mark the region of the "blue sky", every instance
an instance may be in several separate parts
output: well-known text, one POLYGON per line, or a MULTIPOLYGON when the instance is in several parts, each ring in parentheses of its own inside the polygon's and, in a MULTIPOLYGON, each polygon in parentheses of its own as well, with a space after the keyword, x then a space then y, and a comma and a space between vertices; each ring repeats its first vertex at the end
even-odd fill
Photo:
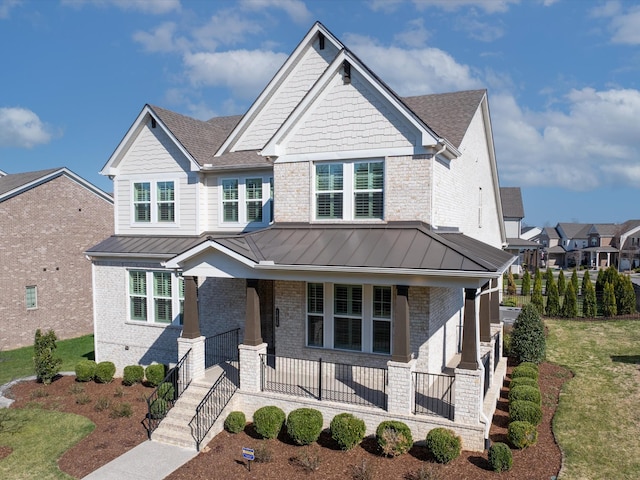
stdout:
POLYGON ((213 1, 161 0, 0 0, 0 169, 10 173, 65 166, 109 192, 112 183, 98 173, 146 102, 198 118, 243 113, 316 20, 324 24, 401 96, 483 88, 488 90, 501 185, 522 187, 527 224, 543 226, 564 222, 620 222, 639 217, 640 180, 640 4, 635 1, 562 0, 338 0, 334 1, 268 0, 213 1))

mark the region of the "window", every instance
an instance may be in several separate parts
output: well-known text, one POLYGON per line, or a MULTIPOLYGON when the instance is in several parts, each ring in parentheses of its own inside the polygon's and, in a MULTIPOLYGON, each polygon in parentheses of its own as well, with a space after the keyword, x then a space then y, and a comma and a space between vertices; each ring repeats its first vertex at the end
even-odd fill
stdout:
POLYGON ((223 192, 222 200, 223 202, 223 222, 238 222, 238 179, 225 179, 222 184, 223 192))
POLYGON ((236 178, 222 179, 220 192, 222 208, 221 217, 223 223, 232 223, 247 224, 252 223, 265 224, 267 220, 272 221, 273 217, 273 177, 252 177, 250 178, 236 178))
POLYGON ((245 185, 246 202, 247 222, 262 222, 262 178, 251 178, 246 180, 245 185))
POLYGON ((391 287, 375 286, 373 288, 373 335, 372 348, 373 352, 391 354, 391 311, 392 307, 391 300, 391 287))
POLYGON ((36 309, 37 307, 37 286, 26 286, 26 308, 29 309, 36 309))
POLYGON ((184 308, 184 280, 172 272, 164 271, 130 270, 128 275, 129 291, 129 319, 133 321, 166 324, 174 323, 181 325, 184 308))
POLYGON ((307 343, 309 346, 320 347, 324 346, 323 327, 324 300, 323 283, 309 283, 307 286, 307 343))
POLYGON ((165 222, 163 223, 175 222, 175 183, 172 181, 160 181, 155 183, 149 182, 137 182, 133 183, 133 213, 134 223, 150 223, 165 222), (154 205, 152 205, 152 199, 154 199, 154 205))
POLYGON ((323 163, 315 165, 315 203, 316 219, 341 219, 345 220, 362 219, 382 219, 384 215, 384 165, 382 161, 370 161, 368 162, 334 163, 323 163))
POLYGON ((334 348, 360 351, 362 348, 362 287, 351 285, 334 285, 334 348))

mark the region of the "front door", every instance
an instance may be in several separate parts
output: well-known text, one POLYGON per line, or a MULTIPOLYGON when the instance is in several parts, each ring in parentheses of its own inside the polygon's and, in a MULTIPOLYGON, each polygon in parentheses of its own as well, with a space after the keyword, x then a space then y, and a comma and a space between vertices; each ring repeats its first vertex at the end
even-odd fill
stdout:
POLYGON ((270 280, 259 280, 258 285, 258 292, 260 303, 261 336, 262 336, 263 342, 267 343, 267 353, 271 354, 275 354, 275 335, 274 312, 274 281, 270 280))

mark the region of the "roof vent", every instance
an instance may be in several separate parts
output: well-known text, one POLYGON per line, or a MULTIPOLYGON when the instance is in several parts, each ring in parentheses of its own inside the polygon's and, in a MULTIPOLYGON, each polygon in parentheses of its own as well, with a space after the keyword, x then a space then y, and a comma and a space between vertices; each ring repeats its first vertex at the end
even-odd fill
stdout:
POLYGON ((157 123, 156 122, 155 118, 152 117, 151 120, 151 126, 152 128, 156 128, 157 123))
POLYGON ((343 78, 344 84, 350 84, 351 82, 351 66, 350 64, 346 59, 343 63, 343 78))
POLYGON ((325 48, 325 37, 323 33, 319 32, 318 35, 319 44, 319 48, 320 50, 324 50, 325 48))

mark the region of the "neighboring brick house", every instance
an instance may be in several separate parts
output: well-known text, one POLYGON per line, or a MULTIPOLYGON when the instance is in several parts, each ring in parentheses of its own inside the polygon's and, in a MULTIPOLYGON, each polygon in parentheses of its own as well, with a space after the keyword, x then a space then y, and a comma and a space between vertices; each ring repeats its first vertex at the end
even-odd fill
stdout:
MULTIPOLYGON (((382 419, 404 420, 420 439, 434 426, 453 427, 463 438, 466 449, 483 450, 505 372, 499 311, 500 280, 515 258, 500 249, 506 241, 487 95, 484 90, 400 98, 319 22, 314 25, 245 115, 201 121, 146 104, 100 173, 114 178, 115 234, 88 250, 94 269, 96 359, 115 361, 120 372, 127 364, 178 363, 183 384, 197 378, 199 389, 220 351, 219 334, 240 330, 232 349, 239 354, 239 388, 226 406, 251 415, 261 405, 278 403, 286 412, 301 405, 321 409, 327 425, 334 414, 349 411, 364 419, 370 434, 382 419), (291 376, 269 381, 268 377, 285 373, 291 376)), ((151 438, 184 445, 195 444, 187 420, 168 416, 151 438)))
POLYGON ((111 196, 65 168, 57 168, 40 171, 0 175, 0 266, 2 274, 0 278, 0 349, 10 349, 33 344, 36 329, 53 329, 61 340, 90 333, 93 329, 92 286, 91 264, 83 252, 113 230, 113 201, 111 196))

